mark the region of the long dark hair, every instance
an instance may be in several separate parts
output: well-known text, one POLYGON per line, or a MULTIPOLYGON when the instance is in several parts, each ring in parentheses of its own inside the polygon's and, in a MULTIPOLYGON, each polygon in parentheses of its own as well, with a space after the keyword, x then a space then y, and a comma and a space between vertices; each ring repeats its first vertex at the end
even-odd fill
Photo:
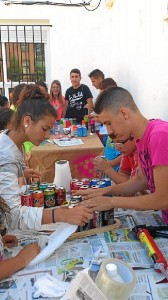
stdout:
POLYGON ((22 95, 20 95, 18 103, 17 110, 13 117, 12 124, 14 128, 18 128, 20 125, 23 118, 28 115, 30 116, 33 122, 37 122, 45 116, 48 115, 52 115, 56 120, 57 114, 55 110, 46 98, 45 96, 37 85, 31 85, 27 86, 27 90, 25 86, 25 92, 24 94, 24 90, 22 95))

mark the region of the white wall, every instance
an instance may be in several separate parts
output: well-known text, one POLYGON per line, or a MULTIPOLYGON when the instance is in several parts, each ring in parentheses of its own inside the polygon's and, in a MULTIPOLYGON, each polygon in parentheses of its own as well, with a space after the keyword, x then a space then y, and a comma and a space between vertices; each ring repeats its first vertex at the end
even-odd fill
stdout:
POLYGON ((149 118, 156 117, 162 118, 168 120, 168 22, 162 21, 168 14, 167 10, 168 0, 116 0, 111 10, 106 9, 103 0, 100 6, 95 12, 88 12, 83 8, 79 8, 51 6, 40 6, 36 5, 30 6, 13 5, 5 6, 4 3, 0 3, 0 24, 9 23, 17 24, 20 23, 25 24, 30 20, 30 24, 51 24, 50 37, 50 47, 48 47, 47 73, 48 83, 55 79, 59 79, 63 87, 63 93, 70 86, 69 75, 70 70, 75 67, 79 68, 82 73, 82 81, 90 86, 95 97, 98 91, 91 87, 90 81, 87 75, 91 71, 96 68, 102 69, 107 77, 111 76, 117 81, 118 85, 128 89, 132 94, 141 111, 149 118))

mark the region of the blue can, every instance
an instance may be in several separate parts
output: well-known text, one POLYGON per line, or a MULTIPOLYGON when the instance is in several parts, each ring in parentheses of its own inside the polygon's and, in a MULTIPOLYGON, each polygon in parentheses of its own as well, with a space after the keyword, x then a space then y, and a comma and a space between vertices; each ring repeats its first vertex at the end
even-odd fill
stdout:
POLYGON ((83 137, 86 137, 87 135, 87 130, 86 126, 82 126, 82 133, 83 137))
POLYGON ((105 184, 106 188, 107 186, 111 186, 111 179, 109 178, 104 178, 103 181, 105 181, 106 186, 105 184))
POLYGON ((101 189, 102 188, 106 187, 106 182, 104 180, 100 180, 102 181, 99 181, 99 185, 101 189))
POLYGON ((78 137, 82 137, 83 135, 83 131, 82 126, 79 125, 77 131, 77 135, 78 137))
POLYGON ((90 182, 90 186, 92 187, 94 185, 98 185, 99 179, 97 178, 93 178, 90 182))

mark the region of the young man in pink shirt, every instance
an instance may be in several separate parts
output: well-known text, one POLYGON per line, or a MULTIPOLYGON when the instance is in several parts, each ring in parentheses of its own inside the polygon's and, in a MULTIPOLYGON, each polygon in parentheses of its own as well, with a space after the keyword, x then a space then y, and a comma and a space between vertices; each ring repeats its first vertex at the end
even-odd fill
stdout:
POLYGON ((140 210, 162 210, 164 220, 168 225, 168 186, 167 182, 168 174, 168 122, 161 120, 147 120, 141 113, 135 103, 130 93, 126 90, 117 86, 116 88, 110 88, 101 93, 96 102, 95 107, 95 112, 99 115, 101 122, 105 124, 109 134, 114 141, 123 141, 129 138, 135 138, 139 159, 140 166, 137 175, 123 183, 95 191, 87 191, 83 205, 91 207, 95 210, 107 210, 113 208, 124 208, 140 210), (144 190, 149 189, 150 193, 146 195, 127 197, 118 197, 113 195, 136 193, 144 190), (114 197, 105 197, 106 194, 112 194, 114 197))

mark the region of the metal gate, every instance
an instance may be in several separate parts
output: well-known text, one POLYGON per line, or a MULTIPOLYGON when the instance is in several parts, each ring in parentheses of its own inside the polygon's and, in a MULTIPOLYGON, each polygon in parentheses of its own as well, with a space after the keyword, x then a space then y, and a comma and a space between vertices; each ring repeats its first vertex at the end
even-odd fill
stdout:
POLYGON ((47 25, 0 25, 0 94, 9 97, 9 93, 12 88, 18 84, 23 82, 28 83, 39 81, 46 81, 45 62, 45 46, 47 42, 47 29, 51 26, 47 25))

